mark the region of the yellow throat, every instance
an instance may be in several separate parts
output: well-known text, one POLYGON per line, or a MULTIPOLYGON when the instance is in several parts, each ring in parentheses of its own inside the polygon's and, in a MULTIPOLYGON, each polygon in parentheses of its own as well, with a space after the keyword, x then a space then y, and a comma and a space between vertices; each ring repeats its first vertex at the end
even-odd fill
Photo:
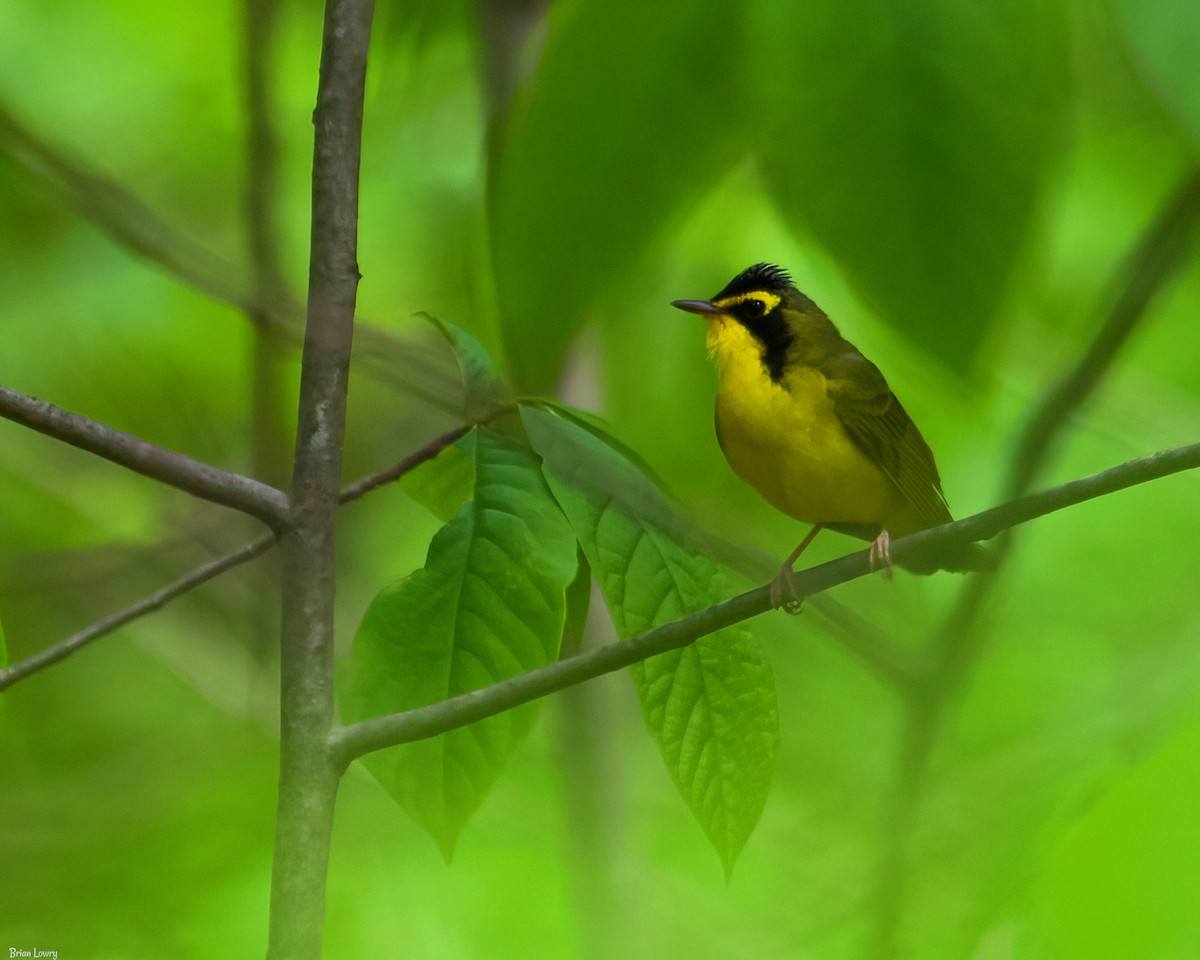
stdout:
POLYGON ((894 487, 853 442, 839 420, 828 394, 826 377, 813 367, 794 364, 787 367, 778 384, 771 379, 762 360, 762 345, 743 324, 728 315, 716 314, 706 317, 708 352, 717 364, 719 376, 716 416, 717 438, 732 468, 780 511, 805 522, 876 524, 902 507, 894 487))

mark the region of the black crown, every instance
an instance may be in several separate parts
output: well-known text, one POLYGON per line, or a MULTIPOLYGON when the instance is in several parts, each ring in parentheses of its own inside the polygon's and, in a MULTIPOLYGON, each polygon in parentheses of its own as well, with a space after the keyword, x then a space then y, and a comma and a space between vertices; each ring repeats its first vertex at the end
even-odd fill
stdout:
POLYGON ((781 293, 789 289, 794 289, 794 283, 790 275, 784 269, 772 264, 761 262, 746 269, 733 278, 713 299, 718 300, 753 291, 768 291, 781 293))

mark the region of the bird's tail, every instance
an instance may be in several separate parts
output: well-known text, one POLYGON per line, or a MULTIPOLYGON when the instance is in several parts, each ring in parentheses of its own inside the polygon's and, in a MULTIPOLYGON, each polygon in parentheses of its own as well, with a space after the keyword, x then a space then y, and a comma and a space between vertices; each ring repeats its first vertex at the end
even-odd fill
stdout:
POLYGON ((940 570, 962 573, 992 570, 996 567, 996 557, 993 552, 974 542, 959 542, 936 547, 897 561, 898 565, 914 573, 928 575, 940 570))

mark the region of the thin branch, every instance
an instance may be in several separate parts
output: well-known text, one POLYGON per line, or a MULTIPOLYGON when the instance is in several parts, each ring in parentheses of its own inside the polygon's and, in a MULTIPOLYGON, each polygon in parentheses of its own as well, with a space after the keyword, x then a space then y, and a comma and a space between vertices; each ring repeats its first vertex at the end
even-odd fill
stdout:
MULTIPOLYGON (((663 653, 685 647, 701 637, 770 610, 769 586, 763 586, 719 603, 700 612, 622 642, 613 643, 442 702, 337 728, 331 736, 333 750, 342 765, 373 751, 435 736, 663 653)), ((1200 443, 1129 462, 1035 495, 1022 498, 962 520, 895 540, 890 549, 895 560, 957 541, 989 539, 1011 527, 1082 502, 1175 473, 1200 467, 1200 443)), ((869 573, 868 551, 861 551, 798 573, 794 579, 798 597, 803 599, 869 573)))
POLYGON ((274 534, 266 534, 237 551, 209 561, 194 568, 174 581, 134 603, 94 623, 58 643, 0 671, 0 691, 70 656, 93 641, 161 608, 167 603, 225 572, 260 556, 271 548, 276 542, 274 534))
POLYGON ((364 477, 344 487, 339 498, 339 504, 349 503, 380 487, 394 482, 416 467, 435 456, 444 449, 463 437, 481 421, 471 421, 444 433, 429 444, 401 460, 391 467, 379 473, 364 477))
MULTIPOLYGON (((250 445, 253 476, 273 485, 285 487, 291 463, 291 451, 283 412, 295 402, 288 396, 286 339, 280 325, 263 305, 289 302, 290 298, 280 262, 278 219, 280 146, 275 127, 275 82, 280 14, 279 0, 242 0, 243 49, 242 70, 244 153, 244 179, 242 193, 242 217, 249 255, 251 306, 246 312, 252 326, 249 356, 250 445)), ((273 656, 278 644, 277 610, 273 604, 258 604, 250 612, 248 639, 255 657, 265 660, 273 656)), ((249 574, 252 590, 263 596, 273 596, 278 582, 278 570, 268 562, 249 574)))
MULTIPOLYGON (((90 625, 67 638, 0 671, 0 691, 68 657, 93 641, 160 609, 167 603, 222 574, 254 559, 273 548, 278 543, 274 534, 268 534, 238 550, 198 565, 169 584, 90 625)), ((352 502, 380 487, 397 480, 406 473, 436 456, 444 449, 458 440, 474 426, 474 421, 444 433, 386 470, 362 478, 344 487, 339 498, 340 505, 352 502)))
POLYGON ((266 484, 210 465, 156 445, 11 389, 0 386, 0 416, 109 460, 143 475, 183 490, 193 495, 250 514, 276 529, 285 523, 288 511, 288 498, 284 493, 266 484))
POLYGON ((530 39, 544 21, 552 0, 477 0, 483 61, 483 95, 489 156, 494 166, 514 97, 522 79, 521 73, 530 39))

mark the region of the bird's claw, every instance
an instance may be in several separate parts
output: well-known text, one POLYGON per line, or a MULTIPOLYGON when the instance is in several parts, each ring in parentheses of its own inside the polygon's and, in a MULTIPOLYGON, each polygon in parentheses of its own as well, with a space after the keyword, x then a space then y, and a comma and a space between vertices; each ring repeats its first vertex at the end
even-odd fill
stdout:
POLYGON ((882 570, 886 579, 893 580, 893 572, 890 559, 890 536, 887 529, 883 529, 871 544, 869 551, 869 564, 871 571, 882 570))
POLYGON ((788 566, 783 566, 777 576, 772 581, 770 585, 770 601, 773 609, 782 609, 789 614, 796 615, 801 612, 803 601, 797 597, 793 579, 795 571, 788 566))

